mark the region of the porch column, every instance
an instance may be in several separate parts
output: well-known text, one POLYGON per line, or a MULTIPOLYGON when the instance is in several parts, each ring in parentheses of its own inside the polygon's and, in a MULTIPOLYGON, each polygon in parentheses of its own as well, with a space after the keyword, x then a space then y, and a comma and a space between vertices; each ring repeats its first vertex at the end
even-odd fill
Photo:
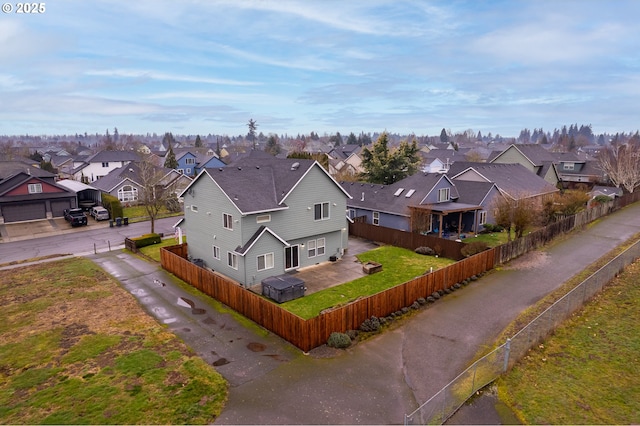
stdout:
POLYGON ((439 214, 439 220, 438 237, 442 238, 443 226, 443 214, 439 214))
POLYGON ((459 212, 459 216, 458 231, 458 238, 459 240, 461 235, 462 229, 462 217, 463 211, 459 212))

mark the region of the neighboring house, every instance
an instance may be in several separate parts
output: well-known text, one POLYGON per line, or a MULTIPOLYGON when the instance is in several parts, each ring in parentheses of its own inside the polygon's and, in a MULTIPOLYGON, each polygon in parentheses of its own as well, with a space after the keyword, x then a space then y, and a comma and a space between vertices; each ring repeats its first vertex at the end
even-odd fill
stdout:
POLYGON ((199 174, 203 170, 207 168, 215 168, 226 167, 226 164, 215 154, 212 155, 207 152, 206 154, 199 154, 197 158, 197 162, 195 171, 195 175, 199 174))
POLYGON ((549 153, 554 157, 556 164, 556 168, 565 188, 569 188, 579 184, 585 184, 590 187, 599 182, 606 182, 605 174, 599 166, 597 161, 590 158, 584 154, 580 156, 575 153, 549 153))
POLYGON ((187 233, 190 258, 201 260, 205 266, 233 279, 246 287, 260 284, 264 279, 342 256, 348 245, 348 230, 346 214, 347 193, 316 161, 297 159, 278 159, 263 152, 253 151, 251 155, 227 167, 203 170, 181 195, 184 199, 185 217, 178 225, 187 233))
POLYGON ((57 176, 44 170, 30 166, 29 164, 16 161, 1 161, 0 166, 0 223, 18 222, 31 220, 46 219, 63 216, 63 210, 77 207, 77 200, 76 193, 54 182, 57 176))
MULTIPOLYGON (((227 165, 215 155, 209 155, 208 152, 201 149, 186 148, 184 149, 175 149, 174 152, 178 165, 175 170, 181 173, 192 177, 198 175, 204 168, 215 168, 224 167, 227 165), (202 153, 198 151, 204 151, 202 153)), ((166 161, 166 152, 162 162, 166 161)))
POLYGON ((465 156, 469 149, 462 149, 458 151, 450 149, 432 149, 427 152, 421 150, 418 154, 419 154, 422 160, 422 172, 427 173, 446 173, 452 163, 456 161, 464 161, 466 160, 465 156))
POLYGON ((539 203, 541 203, 553 194, 560 192, 557 188, 522 165, 518 163, 503 164, 497 163, 488 163, 456 162, 450 168, 448 175, 456 182, 461 181, 490 182, 495 184, 502 194, 515 200, 522 199, 532 199, 539 203))
POLYGON ((140 161, 140 155, 133 151, 101 151, 89 157, 81 159, 76 158, 76 165, 72 172, 72 178, 87 183, 92 183, 108 174, 115 169, 122 167, 130 163, 140 161))
POLYGON ((356 176, 363 172, 361 152, 362 152, 362 146, 354 144, 347 144, 345 145, 340 145, 334 148, 328 153, 329 165, 329 171, 332 176, 339 174, 343 175, 348 174, 356 176))
MULTIPOLYGON (((93 187, 113 196, 123 203, 136 204, 141 196, 144 183, 140 175, 140 164, 132 163, 114 170, 107 175, 92 183, 93 187)), ((159 173, 162 177, 158 180, 159 184, 164 190, 169 189, 177 195, 191 183, 192 179, 189 177, 171 169, 155 167, 155 173, 159 173)))
POLYGON ((417 173, 391 185, 385 185, 355 182, 343 182, 343 186, 353 197, 348 201, 349 215, 350 219, 363 218, 366 223, 406 231, 427 233, 431 232, 447 237, 449 233, 478 232, 483 224, 489 222, 492 217, 490 210, 492 200, 501 194, 493 183, 463 183, 459 186, 446 175, 437 173, 417 173))
POLYGON ((555 158, 542 145, 536 144, 512 144, 501 152, 491 157, 489 162, 493 163, 502 164, 518 163, 545 180, 556 188, 561 179, 555 166, 555 158))
POLYGON ((592 199, 593 199, 599 196, 605 196, 614 199, 623 195, 623 190, 620 188, 611 187, 595 185, 589 193, 592 199))

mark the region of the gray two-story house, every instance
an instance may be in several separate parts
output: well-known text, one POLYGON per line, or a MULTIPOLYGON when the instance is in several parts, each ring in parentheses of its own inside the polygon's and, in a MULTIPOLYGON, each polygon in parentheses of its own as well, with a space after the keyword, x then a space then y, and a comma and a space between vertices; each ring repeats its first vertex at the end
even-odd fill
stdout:
POLYGON ((233 279, 246 287, 260 284, 262 280, 304 267, 341 257, 348 246, 348 227, 346 213, 348 194, 319 163, 311 160, 291 159, 279 159, 257 151, 230 167, 204 169, 181 194, 184 199, 185 217, 178 225, 187 234, 189 254, 193 259, 201 259, 205 266, 233 279))

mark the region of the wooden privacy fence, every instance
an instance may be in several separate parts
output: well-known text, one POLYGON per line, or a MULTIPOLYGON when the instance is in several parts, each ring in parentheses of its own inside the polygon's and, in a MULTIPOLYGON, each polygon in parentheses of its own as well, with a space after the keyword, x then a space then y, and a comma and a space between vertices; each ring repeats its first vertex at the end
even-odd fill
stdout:
POLYGON ((186 260, 187 244, 161 248, 161 263, 163 268, 198 289, 291 343, 305 352, 325 343, 332 332, 343 332, 359 328, 363 321, 373 316, 383 317, 413 304, 417 299, 427 297, 436 291, 446 289, 471 277, 487 271, 493 268, 495 256, 493 248, 431 273, 425 274, 407 282, 370 296, 360 298, 350 303, 330 310, 308 320, 303 319, 283 309, 275 303, 242 287, 238 283, 186 260))
POLYGON ((436 291, 444 290, 471 277, 492 269, 495 265, 503 263, 544 245, 559 235, 569 232, 613 211, 640 200, 640 192, 636 192, 561 220, 509 243, 482 252, 466 259, 460 253, 463 243, 356 222, 349 225, 350 234, 364 238, 413 250, 419 246, 440 247, 442 256, 459 260, 454 264, 419 277, 376 294, 360 298, 345 305, 328 310, 313 318, 305 320, 283 309, 275 303, 246 289, 236 282, 188 261, 187 243, 160 249, 162 267, 193 286, 293 344, 305 352, 325 343, 332 332, 343 332, 359 328, 363 321, 373 316, 384 317, 411 305, 418 299, 427 297, 436 291))
POLYGON ((434 249, 440 256, 456 260, 460 260, 464 258, 461 251, 465 244, 463 243, 427 235, 368 224, 360 221, 349 223, 349 235, 360 237, 369 240, 404 248, 411 250, 424 246, 434 249))

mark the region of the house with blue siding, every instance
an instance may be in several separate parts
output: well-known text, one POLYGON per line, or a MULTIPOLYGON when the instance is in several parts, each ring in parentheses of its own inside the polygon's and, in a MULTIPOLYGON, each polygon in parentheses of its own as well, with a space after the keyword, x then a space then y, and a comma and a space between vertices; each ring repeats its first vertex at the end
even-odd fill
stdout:
POLYGON ((432 233, 442 237, 454 234, 477 233, 490 218, 490 204, 495 196, 500 196, 499 192, 494 184, 476 185, 463 185, 460 189, 447 175, 439 173, 417 173, 391 185, 351 182, 342 182, 343 188, 353 196, 348 202, 348 214, 351 219, 358 218, 370 224, 411 232, 432 233))
POLYGON ((323 262, 340 258, 348 247, 348 223, 346 212, 349 195, 317 161, 298 159, 279 159, 255 150, 251 155, 227 167, 205 168, 183 192, 185 216, 177 225, 187 234, 189 257, 201 260, 203 265, 236 281, 246 287, 257 285, 267 278, 323 262))

